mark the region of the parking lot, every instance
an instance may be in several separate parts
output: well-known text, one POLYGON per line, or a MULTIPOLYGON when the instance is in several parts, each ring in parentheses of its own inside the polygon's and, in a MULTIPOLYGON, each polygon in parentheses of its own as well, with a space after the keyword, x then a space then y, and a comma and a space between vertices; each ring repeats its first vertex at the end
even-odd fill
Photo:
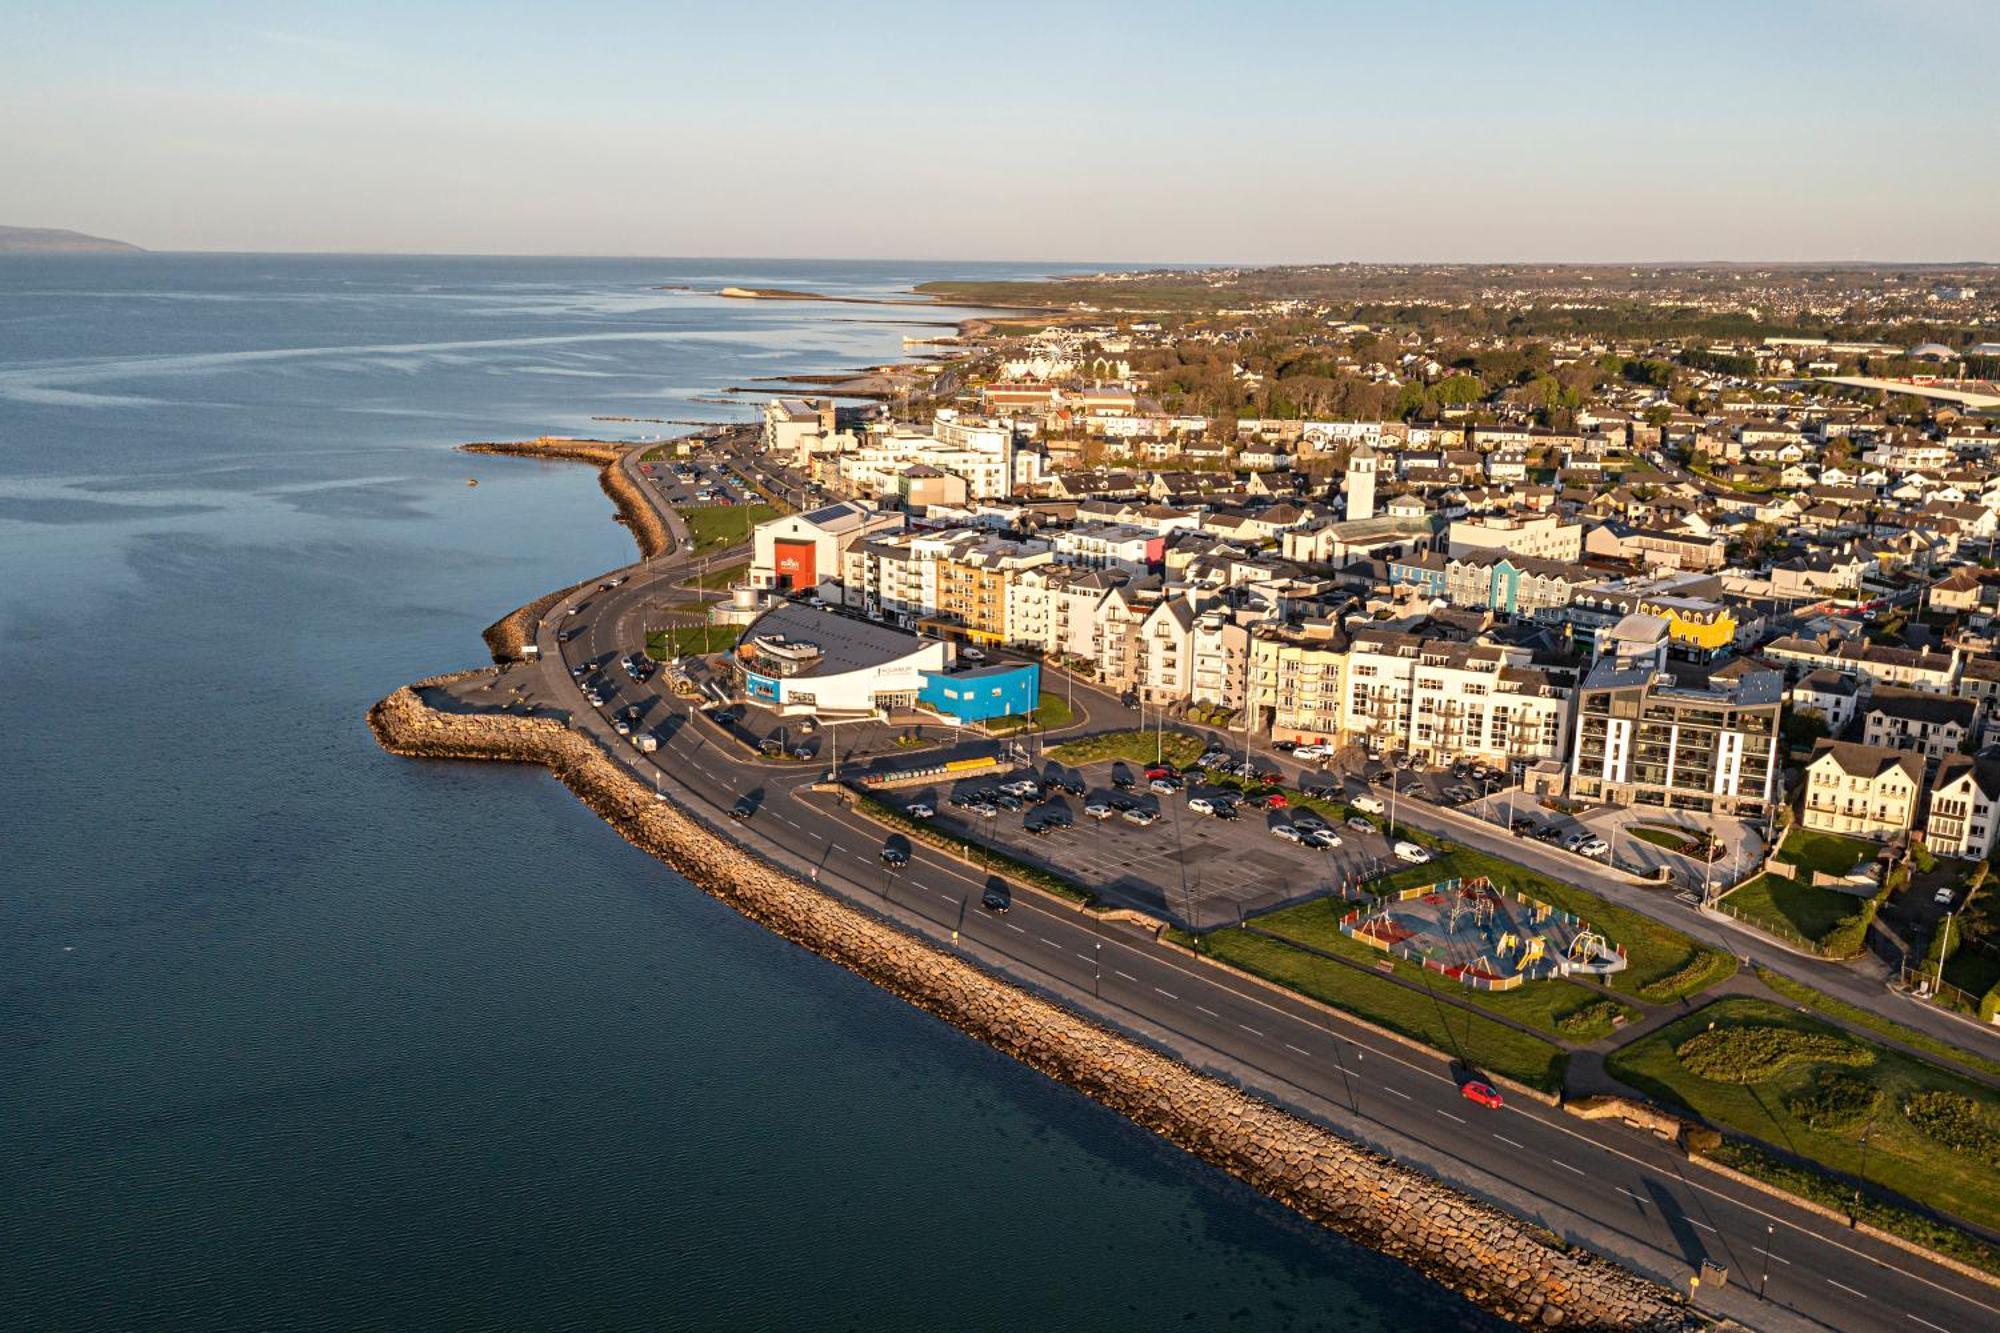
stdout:
POLYGON ((1220 799, 1227 789, 1196 783, 1177 791, 1153 792, 1139 765, 1097 762, 1081 770, 1048 766, 985 774, 955 784, 903 789, 892 798, 901 806, 928 805, 938 826, 1088 885, 1115 903, 1137 907, 1198 928, 1216 925, 1360 881, 1397 865, 1382 833, 1339 826, 1327 830, 1338 843, 1315 848, 1279 835, 1273 829, 1299 830, 1323 822, 1309 811, 1240 807, 1234 819, 1199 813, 1189 802, 1220 799), (1071 783, 1072 790, 1052 790, 1039 800, 1007 794, 1006 785, 1054 776, 1071 783))

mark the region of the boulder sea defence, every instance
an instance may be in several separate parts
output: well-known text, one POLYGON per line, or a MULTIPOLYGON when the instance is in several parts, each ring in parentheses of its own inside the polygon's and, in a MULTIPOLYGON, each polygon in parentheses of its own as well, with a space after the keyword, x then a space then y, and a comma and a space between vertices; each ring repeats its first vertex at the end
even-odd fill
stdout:
POLYGON ((595 743, 551 718, 441 711, 424 698, 428 689, 482 674, 471 670, 402 687, 372 707, 368 724, 385 750, 407 757, 540 763, 632 843, 752 919, 1129 1118, 1324 1226, 1399 1259, 1509 1321, 1584 1328, 1682 1330, 1707 1324, 1677 1294, 1445 1185, 988 973, 952 951, 933 946, 831 896, 712 829, 617 765, 595 743))

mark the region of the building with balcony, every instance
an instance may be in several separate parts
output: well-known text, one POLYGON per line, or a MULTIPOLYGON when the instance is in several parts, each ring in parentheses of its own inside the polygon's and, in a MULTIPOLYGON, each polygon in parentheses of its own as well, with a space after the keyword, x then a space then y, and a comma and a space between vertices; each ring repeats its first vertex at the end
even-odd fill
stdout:
POLYGON ((1760 668, 1716 676, 1667 661, 1668 626, 1661 618, 1634 613, 1601 637, 1602 650, 1579 689, 1574 748, 1571 758, 1571 793, 1576 799, 1745 816, 1768 815, 1778 797, 1778 752, 1783 683, 1780 673, 1760 668))
POLYGON ((1863 744, 1821 740, 1806 767, 1806 788, 1801 817, 1804 828, 1819 831, 1882 841, 1900 836, 1913 826, 1925 768, 1922 759, 1911 752, 1863 744))
POLYGON ((1996 827, 2000 827, 2000 763, 1953 754, 1942 760, 1931 787, 1930 803, 1925 828, 1925 845, 1938 854, 1973 860, 1987 858, 1995 848, 1996 827))

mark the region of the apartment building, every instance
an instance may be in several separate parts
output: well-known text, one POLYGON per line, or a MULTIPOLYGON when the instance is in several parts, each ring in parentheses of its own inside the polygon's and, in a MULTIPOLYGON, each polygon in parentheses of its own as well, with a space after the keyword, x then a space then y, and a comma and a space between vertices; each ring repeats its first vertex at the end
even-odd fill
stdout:
POLYGON ((1875 686, 1862 707, 1862 741, 1867 745, 1915 752, 1933 763, 1959 751, 1978 726, 1978 705, 1974 700, 1888 686, 1875 686))
POLYGON ((1953 754, 1942 761, 1930 789, 1930 804, 1925 826, 1925 844, 1935 853, 1972 860, 1982 859, 1992 854, 2000 821, 2000 763, 1953 754))
POLYGON ((1567 676, 1533 666, 1530 650, 1517 646, 1429 639, 1394 632, 1358 631, 1353 634, 1344 675, 1342 732, 1377 752, 1401 748, 1426 763, 1441 764, 1463 759, 1497 762, 1559 758, 1564 755, 1572 681, 1567 676))
POLYGON ((1777 671, 1754 669, 1726 677, 1668 670, 1666 622, 1636 612, 1604 635, 1602 649, 1579 690, 1575 741, 1571 761, 1571 791, 1576 798, 1628 805, 1655 805, 1681 810, 1755 816, 1768 813, 1777 797, 1779 729, 1783 680, 1777 671))
POLYGON ((1851 641, 1788 636, 1774 640, 1762 650, 1762 655, 1782 664, 1788 676, 1795 678, 1818 668, 1832 669, 1875 685, 1888 685, 1940 694, 1952 694, 1961 674, 1962 659, 1958 649, 1934 653, 1928 646, 1912 650, 1851 641))
POLYGON ((1878 840, 1892 839, 1913 827, 1923 780, 1923 760, 1912 752, 1863 744, 1821 740, 1806 768, 1806 789, 1801 821, 1807 829, 1878 840))
POLYGON ((1547 560, 1574 563, 1582 558, 1584 533, 1582 525, 1551 514, 1504 514, 1469 517, 1452 521, 1447 532, 1447 556, 1460 558, 1483 553, 1504 552, 1547 560))
POLYGON ((1343 683, 1348 647, 1347 638, 1328 622, 1311 622, 1298 629, 1281 625, 1259 625, 1249 635, 1248 697, 1254 727, 1268 718, 1273 739, 1320 743, 1341 740, 1344 706, 1343 683))

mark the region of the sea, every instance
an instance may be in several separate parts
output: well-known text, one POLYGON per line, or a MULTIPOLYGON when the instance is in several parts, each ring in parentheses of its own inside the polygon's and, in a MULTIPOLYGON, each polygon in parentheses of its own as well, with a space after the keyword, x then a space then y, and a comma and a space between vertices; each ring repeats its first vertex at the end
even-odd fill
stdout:
POLYGON ((1452 1329, 1496 1325, 1396 1262, 1327 1234, 1108 1112, 730 912, 625 843, 539 770, 402 761, 379 752, 363 723, 369 703, 410 679, 486 661, 479 629, 535 595, 629 561, 633 547, 586 467, 454 453, 455 443, 558 433, 636 439, 686 428, 598 417, 745 420, 754 407, 703 402, 732 385, 882 362, 965 312, 718 298, 726 284, 890 298, 929 278, 1043 276, 1049 265, 141 254, 0 258, 0 1328, 36 1330, 375 1329, 1452 1329))

